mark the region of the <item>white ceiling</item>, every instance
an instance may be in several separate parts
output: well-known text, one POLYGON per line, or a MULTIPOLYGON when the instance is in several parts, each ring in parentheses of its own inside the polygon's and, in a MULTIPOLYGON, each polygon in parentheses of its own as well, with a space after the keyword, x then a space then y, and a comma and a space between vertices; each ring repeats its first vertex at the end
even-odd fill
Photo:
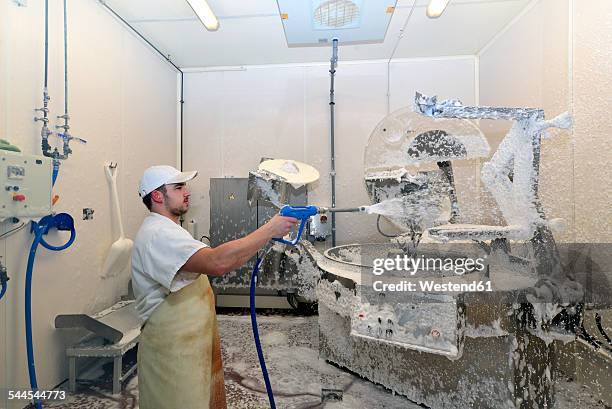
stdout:
MULTIPOLYGON (((255 65, 329 61, 331 46, 288 48, 276 0, 207 0, 221 22, 217 32, 208 32, 197 19, 185 0, 106 0, 106 4, 119 14, 181 68, 199 67, 255 65)), ((526 7, 531 0, 452 0, 443 15, 437 19, 427 19, 425 12, 429 0, 398 0, 384 43, 340 46, 339 53, 340 60, 352 60, 451 56, 458 55, 474 55, 481 49, 518 14, 526 7)))

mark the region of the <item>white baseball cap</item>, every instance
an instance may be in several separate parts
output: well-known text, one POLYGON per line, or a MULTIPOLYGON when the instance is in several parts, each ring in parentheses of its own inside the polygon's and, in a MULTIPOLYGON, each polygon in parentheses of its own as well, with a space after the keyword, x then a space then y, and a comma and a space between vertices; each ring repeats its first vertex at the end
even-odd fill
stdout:
POLYGON ((184 183, 196 177, 197 175, 197 171, 182 172, 171 166, 163 165, 156 166, 152 166, 146 169, 140 181, 138 192, 140 197, 144 197, 145 196, 154 190, 162 186, 167 184, 184 183))

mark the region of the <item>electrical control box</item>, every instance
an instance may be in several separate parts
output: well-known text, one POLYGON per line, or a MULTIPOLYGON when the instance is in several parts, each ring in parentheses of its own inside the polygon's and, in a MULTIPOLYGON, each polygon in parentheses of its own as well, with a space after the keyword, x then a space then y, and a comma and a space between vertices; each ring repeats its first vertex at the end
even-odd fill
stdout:
POLYGON ((11 217, 26 218, 42 217, 51 213, 52 171, 52 159, 43 156, 27 155, 0 149, 0 221, 11 217))
POLYGON ((370 290, 368 295, 362 294, 360 309, 351 321, 351 335, 363 338, 371 339, 430 353, 445 355, 454 358, 458 357, 460 352, 459 345, 460 336, 461 310, 454 297, 444 294, 406 293, 374 293, 370 290), (372 304, 364 301, 371 300, 372 304))

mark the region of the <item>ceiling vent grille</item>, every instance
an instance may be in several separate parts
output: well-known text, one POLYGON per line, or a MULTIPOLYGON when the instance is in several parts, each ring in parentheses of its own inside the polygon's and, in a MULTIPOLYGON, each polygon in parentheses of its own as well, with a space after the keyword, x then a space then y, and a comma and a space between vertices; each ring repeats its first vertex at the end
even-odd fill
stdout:
POLYGON ((355 28, 359 27, 360 18, 361 12, 360 1, 340 0, 328 0, 326 1, 313 1, 313 16, 314 28, 320 30, 355 28))

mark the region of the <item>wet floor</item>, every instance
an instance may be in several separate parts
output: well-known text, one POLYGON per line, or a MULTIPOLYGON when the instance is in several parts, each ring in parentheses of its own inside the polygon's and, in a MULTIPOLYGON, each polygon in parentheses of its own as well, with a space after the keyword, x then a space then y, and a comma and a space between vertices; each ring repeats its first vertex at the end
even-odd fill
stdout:
MULTIPOLYGON (((304 317, 278 316, 259 316, 258 320, 262 345, 278 408, 304 409, 309 408, 418 408, 422 408, 401 396, 395 395, 384 389, 327 363, 319 358, 317 316, 304 317), (341 396, 343 401, 332 401, 333 395, 341 396), (326 400, 322 403, 322 391, 326 400)), ((218 319, 222 340, 229 406, 239 409, 268 407, 267 397, 251 332, 250 320, 249 316, 223 316, 218 319)))
MULTIPOLYGON (((299 409, 314 408, 334 409, 355 408, 384 408, 419 409, 424 408, 406 399, 319 359, 318 354, 318 339, 317 316, 267 315, 258 317, 261 338, 272 385, 275 392, 277 408, 299 409), (333 401, 334 394, 342 397, 342 401, 333 401), (322 391, 327 399, 322 402, 322 391)), ((249 315, 224 315, 218 316, 224 362, 228 407, 234 409, 256 409, 269 407, 264 385, 251 332, 249 315)), ((68 401, 46 404, 45 409, 127 409, 138 408, 138 376, 133 376, 124 383, 124 391, 119 395, 114 396, 110 393, 111 385, 112 363, 107 363, 92 374, 96 381, 79 381, 77 394, 69 394, 68 401)), ((586 388, 561 378, 557 386, 557 403, 555 407, 561 409, 612 409, 604 403, 593 397, 586 388)))

